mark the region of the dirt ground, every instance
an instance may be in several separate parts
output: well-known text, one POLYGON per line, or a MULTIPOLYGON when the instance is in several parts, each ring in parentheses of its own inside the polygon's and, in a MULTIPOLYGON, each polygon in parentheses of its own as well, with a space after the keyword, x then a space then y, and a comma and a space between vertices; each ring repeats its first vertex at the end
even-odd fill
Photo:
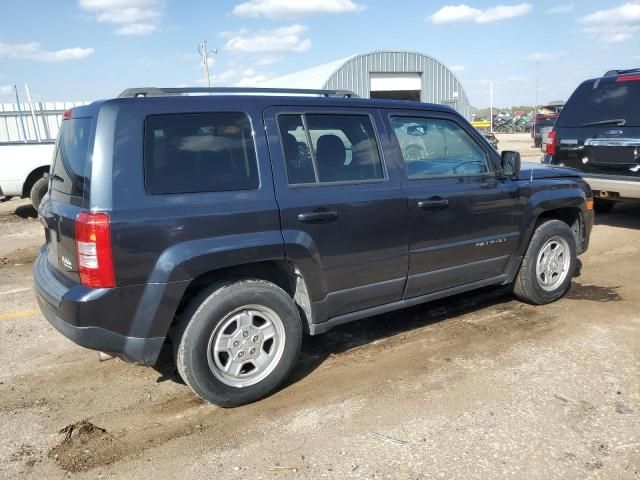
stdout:
MULTIPOLYGON (((44 235, 27 202, 12 200, 0 205, 0 478, 208 478, 237 479, 326 478, 425 479, 430 478, 625 479, 640 478, 640 260, 640 205, 617 206, 610 214, 598 216, 590 250, 582 257, 584 267, 566 298, 544 308, 521 304, 502 290, 489 289, 353 323, 305 341, 301 360, 287 386, 266 400, 230 411, 204 404, 171 376, 168 364, 163 373, 113 360, 99 363, 97 353, 76 346, 56 332, 38 313, 31 287, 31 265, 44 235)), ((501 137, 500 148, 517 148, 532 159, 540 156, 525 136, 501 137)))

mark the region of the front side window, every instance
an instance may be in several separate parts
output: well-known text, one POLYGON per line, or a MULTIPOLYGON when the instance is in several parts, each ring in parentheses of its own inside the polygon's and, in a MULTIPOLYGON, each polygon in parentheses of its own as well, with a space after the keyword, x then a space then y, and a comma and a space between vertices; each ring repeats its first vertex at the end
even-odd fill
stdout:
POLYGON ((144 165, 146 189, 152 194, 211 192, 257 189, 259 183, 254 145, 251 126, 247 116, 242 113, 197 113, 195 114, 177 114, 155 115, 147 117, 145 124, 144 165))
POLYGON ((391 121, 406 167, 408 179, 417 179, 437 177, 479 175, 489 172, 486 153, 466 131, 455 122, 443 119, 426 118, 392 117, 391 121))
POLYGON ((314 114, 300 115, 291 115, 278 116, 282 145, 287 171, 289 185, 318 183, 351 182, 384 179, 384 173, 378 147, 370 118, 366 115, 314 114))

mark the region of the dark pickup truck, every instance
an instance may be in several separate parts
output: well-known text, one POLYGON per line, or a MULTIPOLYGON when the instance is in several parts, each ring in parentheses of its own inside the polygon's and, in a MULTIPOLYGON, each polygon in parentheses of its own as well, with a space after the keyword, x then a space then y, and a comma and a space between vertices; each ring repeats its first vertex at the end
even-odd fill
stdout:
POLYGON ((49 179, 49 190, 38 211, 47 239, 33 267, 37 299, 44 316, 61 333, 82 346, 119 356, 130 362, 154 365, 164 345, 172 346, 180 376, 199 396, 218 405, 235 406, 264 397, 282 384, 295 365, 304 334, 316 335, 350 321, 491 285, 510 285, 518 298, 534 304, 546 304, 564 296, 577 269, 577 256, 587 249, 593 218, 591 189, 573 169, 521 164, 518 152, 498 152, 460 115, 448 107, 414 102, 360 99, 347 92, 215 89, 146 89, 126 90, 120 97, 76 108, 65 114, 49 179))

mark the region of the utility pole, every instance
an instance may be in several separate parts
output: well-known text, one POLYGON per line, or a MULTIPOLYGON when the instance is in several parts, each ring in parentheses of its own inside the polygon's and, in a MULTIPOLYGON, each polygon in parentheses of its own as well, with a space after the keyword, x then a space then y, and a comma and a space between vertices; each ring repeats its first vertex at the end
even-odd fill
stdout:
POLYGON ((536 111, 538 107, 539 95, 539 80, 540 64, 540 60, 536 60, 536 76, 535 97, 535 105, 536 111))
POLYGON ((211 87, 211 81, 209 71, 209 54, 217 54, 219 50, 215 49, 213 51, 209 51, 208 49, 206 40, 202 40, 198 46, 198 50, 201 57, 204 71, 205 82, 207 83, 208 87, 211 87))
POLYGON ((493 133, 493 105, 494 101, 493 88, 493 81, 491 81, 490 84, 490 132, 493 133))

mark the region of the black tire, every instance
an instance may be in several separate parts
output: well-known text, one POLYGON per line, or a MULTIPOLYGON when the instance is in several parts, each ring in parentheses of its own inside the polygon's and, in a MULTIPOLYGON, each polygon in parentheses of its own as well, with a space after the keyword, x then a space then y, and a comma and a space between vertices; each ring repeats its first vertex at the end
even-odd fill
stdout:
POLYGON ((513 285, 513 291, 517 298, 525 302, 537 305, 549 304, 563 297, 570 287, 572 279, 576 270, 577 260, 575 239, 571 228, 564 222, 557 220, 548 220, 538 226, 532 237, 518 273, 513 285), (552 290, 546 290, 542 285, 536 271, 536 265, 539 254, 545 245, 554 238, 559 238, 564 240, 570 251, 568 265, 565 270, 567 273, 563 281, 558 283, 552 290))
POLYGON ((30 197, 32 204, 36 211, 37 211, 41 202, 43 198, 47 192, 48 186, 48 180, 43 177, 37 180, 33 185, 30 191, 30 197))
POLYGON ((613 208, 615 206, 616 202, 612 200, 600 198, 594 198, 594 211, 599 214, 605 213, 609 213, 613 208))
MULTIPOLYGON (((235 407, 261 399, 273 392, 284 382, 294 367, 300 351, 303 331, 299 312, 293 300, 284 290, 269 282, 261 280, 239 280, 215 285, 203 291, 192 300, 182 315, 183 321, 178 327, 173 339, 178 371, 185 382, 199 397, 208 402, 224 407, 235 407), (266 308, 278 316, 284 329, 284 340, 276 363, 277 353, 272 362, 269 373, 257 383, 240 386, 230 385, 219 378, 222 373, 214 366, 210 367, 209 361, 215 362, 210 353, 210 339, 214 342, 218 335, 222 335, 218 329, 238 312, 246 308, 266 308)), ((256 337, 251 333, 244 342, 256 337)), ((258 356, 262 354, 262 344, 260 344, 258 356)), ((245 349, 245 343, 241 343, 240 349, 245 349)), ((245 333, 238 330, 238 335, 245 333)))

